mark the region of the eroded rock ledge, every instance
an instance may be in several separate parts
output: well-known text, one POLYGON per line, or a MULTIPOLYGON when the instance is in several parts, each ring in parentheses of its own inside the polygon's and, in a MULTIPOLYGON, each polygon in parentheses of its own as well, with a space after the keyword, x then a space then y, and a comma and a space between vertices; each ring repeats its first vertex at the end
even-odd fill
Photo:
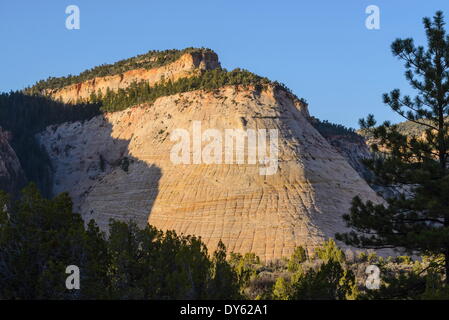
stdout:
POLYGON ((134 82, 139 82, 143 81, 153 85, 159 82, 170 80, 175 81, 181 78, 193 76, 202 70, 210 70, 220 68, 220 63, 216 54, 210 51, 202 52, 203 51, 186 53, 177 60, 161 67, 150 69, 141 68, 130 70, 120 74, 102 77, 97 77, 87 81, 75 84, 58 89, 45 89, 44 94, 50 96, 54 99, 67 103, 73 103, 89 99, 92 93, 100 93, 105 94, 108 88, 113 91, 126 88, 134 82))

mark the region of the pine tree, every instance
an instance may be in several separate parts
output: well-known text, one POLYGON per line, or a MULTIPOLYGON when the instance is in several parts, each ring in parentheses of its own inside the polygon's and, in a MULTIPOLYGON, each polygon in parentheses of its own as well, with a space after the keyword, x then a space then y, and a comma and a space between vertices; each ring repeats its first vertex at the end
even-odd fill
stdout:
POLYGON ((377 174, 375 183, 387 186, 401 186, 403 191, 400 195, 387 199, 385 204, 376 204, 362 201, 357 196, 353 201, 350 213, 344 217, 347 223, 355 230, 349 233, 337 235, 337 239, 342 240, 348 244, 364 248, 403 248, 409 252, 442 255, 445 262, 443 266, 446 276, 446 283, 449 283, 449 176, 448 172, 449 128, 448 116, 449 108, 449 37, 446 33, 443 13, 439 10, 432 19, 424 17, 423 22, 427 38, 427 48, 415 45, 413 39, 398 39, 391 44, 392 54, 405 62, 405 76, 411 86, 417 93, 414 98, 401 94, 400 90, 396 89, 383 96, 384 103, 405 119, 422 127, 424 133, 420 136, 408 136, 400 133, 397 127, 387 122, 375 129, 376 123, 372 115, 360 121, 362 128, 372 130, 375 138, 379 142, 372 147, 378 156, 366 163, 377 174))
POLYGON ((242 298, 240 292, 240 288, 238 278, 236 272, 226 260, 227 256, 226 247, 220 239, 216 251, 213 253, 211 269, 211 281, 209 282, 208 295, 208 299, 237 299, 242 298))

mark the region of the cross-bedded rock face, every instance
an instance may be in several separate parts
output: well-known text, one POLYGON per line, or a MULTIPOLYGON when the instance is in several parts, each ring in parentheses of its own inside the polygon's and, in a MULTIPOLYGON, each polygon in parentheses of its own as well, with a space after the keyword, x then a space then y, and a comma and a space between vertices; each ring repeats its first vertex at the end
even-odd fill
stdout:
MULTIPOLYGON (((326 238, 346 230, 341 216, 348 212, 352 198, 357 195, 366 200, 379 201, 377 195, 346 161, 309 123, 307 108, 283 90, 246 88, 230 86, 211 92, 195 91, 159 98, 153 104, 137 106, 123 111, 99 116, 83 123, 77 122, 50 127, 38 136, 50 155, 55 172, 54 193, 69 191, 74 200, 75 208, 87 220, 94 217, 102 228, 106 229, 110 218, 126 220, 133 219, 142 225, 148 222, 162 229, 173 229, 180 233, 198 235, 213 251, 220 238, 231 252, 254 252, 264 260, 290 256, 295 246, 301 245, 311 250, 326 238), (169 157, 175 143, 169 138, 175 129, 187 129, 190 133, 194 121, 201 121, 201 130, 213 129, 224 134, 225 129, 277 129, 279 150, 277 169, 273 175, 260 175, 259 169, 264 165, 245 162, 240 164, 174 164, 169 157)), ((249 148, 242 149, 246 160, 249 148)), ((203 141, 202 148, 209 142, 203 141)))

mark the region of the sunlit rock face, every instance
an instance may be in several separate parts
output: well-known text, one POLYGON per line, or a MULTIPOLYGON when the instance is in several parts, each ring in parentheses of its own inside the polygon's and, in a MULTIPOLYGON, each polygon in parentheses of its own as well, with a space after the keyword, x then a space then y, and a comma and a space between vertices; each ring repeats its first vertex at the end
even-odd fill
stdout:
MULTIPOLYGON (((302 245, 310 251, 328 237, 346 230, 342 215, 348 213, 352 198, 357 195, 366 200, 379 201, 377 195, 351 166, 309 123, 307 107, 283 90, 271 88, 261 90, 230 86, 211 92, 195 91, 160 98, 152 103, 97 117, 85 122, 68 123, 48 128, 37 137, 50 155, 55 172, 53 192, 69 191, 74 200, 75 208, 87 220, 94 218, 105 231, 110 219, 135 220, 141 225, 148 223, 165 230, 173 229, 180 233, 200 236, 210 250, 214 250, 219 240, 223 241, 230 251, 245 253, 252 252, 267 260, 290 256, 295 246, 302 245), (191 133, 195 121, 201 122, 201 133, 212 128, 223 134, 226 129, 277 129, 279 153, 275 173, 261 176, 260 171, 266 164, 244 162, 240 164, 220 163, 174 164, 169 155, 176 142, 169 138, 176 129, 185 129, 191 133)), ((241 150, 247 160, 250 149, 246 147, 241 150)), ((210 141, 201 141, 201 148, 205 148, 210 141)))
POLYGON ((163 66, 157 68, 147 69, 142 68, 130 70, 120 74, 102 77, 97 77, 87 81, 78 83, 58 89, 48 89, 43 93, 55 99, 68 103, 73 103, 84 100, 89 99, 92 93, 100 93, 105 94, 108 88, 112 91, 129 87, 134 82, 147 82, 150 86, 162 81, 166 81, 170 80, 175 81, 181 78, 194 76, 203 70, 210 70, 220 68, 220 64, 217 55, 213 52, 193 52, 182 55, 178 60, 163 66))
MULTIPOLYGON (((266 261, 290 256, 296 246, 301 245, 311 251, 326 239, 347 230, 341 216, 349 212, 351 200, 358 195, 364 200, 381 201, 361 176, 360 159, 369 153, 358 144, 353 145, 329 143, 311 124, 307 106, 280 87, 269 86, 263 89, 249 86, 227 86, 213 91, 197 90, 159 98, 154 103, 135 106, 126 110, 102 115, 87 121, 51 126, 36 136, 48 153, 54 171, 53 194, 68 191, 73 198, 75 211, 81 213, 86 222, 94 218, 101 228, 107 232, 110 219, 135 220, 141 227, 148 223, 164 230, 175 230, 179 233, 200 236, 212 252, 220 239, 224 242, 229 251, 244 253, 253 252, 266 261), (255 145, 244 139, 243 145, 230 147, 225 144, 226 132, 230 129, 246 133, 267 130, 267 154, 272 155, 270 147, 274 141, 278 151, 269 173, 261 174, 268 165, 259 158, 250 161, 259 148, 259 139, 255 145), (173 161, 173 151, 178 142, 172 139, 178 130, 185 130, 190 140, 184 154, 188 160, 179 164, 173 161), (215 151, 220 150, 223 154, 212 162, 205 161, 204 153, 211 145, 211 132, 219 136, 220 145, 215 151), (231 150, 235 155, 227 162, 225 154, 231 150), (268 135, 271 129, 276 133, 276 140, 268 135)), ((67 102, 86 99, 94 92, 125 88, 134 82, 145 81, 152 85, 164 80, 175 80, 220 67, 217 55, 212 52, 183 54, 179 60, 158 68, 131 70, 119 75, 97 78, 85 82, 45 92, 52 97, 67 102)))

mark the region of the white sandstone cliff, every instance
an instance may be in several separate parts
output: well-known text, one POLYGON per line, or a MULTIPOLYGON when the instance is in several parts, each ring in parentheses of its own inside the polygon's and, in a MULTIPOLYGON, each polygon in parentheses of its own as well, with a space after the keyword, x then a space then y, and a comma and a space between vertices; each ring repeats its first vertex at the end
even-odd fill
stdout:
POLYGON ((198 235, 213 250, 220 238, 231 252, 254 252, 264 260, 290 256, 295 246, 301 245, 311 250, 326 238, 346 229, 341 216, 348 212, 352 198, 357 195, 366 200, 379 201, 377 195, 346 161, 309 123, 307 108, 284 91, 271 88, 259 92, 254 89, 230 86, 212 92, 194 91, 159 98, 153 103, 134 107, 123 111, 96 117, 84 123, 78 122, 49 127, 38 136, 50 156, 55 172, 53 193, 69 191, 74 200, 75 208, 87 220, 94 218, 105 231, 110 218, 126 220, 132 219, 143 225, 148 221, 153 225, 164 230, 173 229, 180 233, 198 235), (226 129, 279 129, 279 160, 277 173, 265 176, 259 174, 259 164, 191 164, 175 165, 170 160, 170 151, 174 144, 169 138, 173 130, 180 128, 190 130, 193 121, 201 121, 203 131, 209 128, 222 132, 226 129))

